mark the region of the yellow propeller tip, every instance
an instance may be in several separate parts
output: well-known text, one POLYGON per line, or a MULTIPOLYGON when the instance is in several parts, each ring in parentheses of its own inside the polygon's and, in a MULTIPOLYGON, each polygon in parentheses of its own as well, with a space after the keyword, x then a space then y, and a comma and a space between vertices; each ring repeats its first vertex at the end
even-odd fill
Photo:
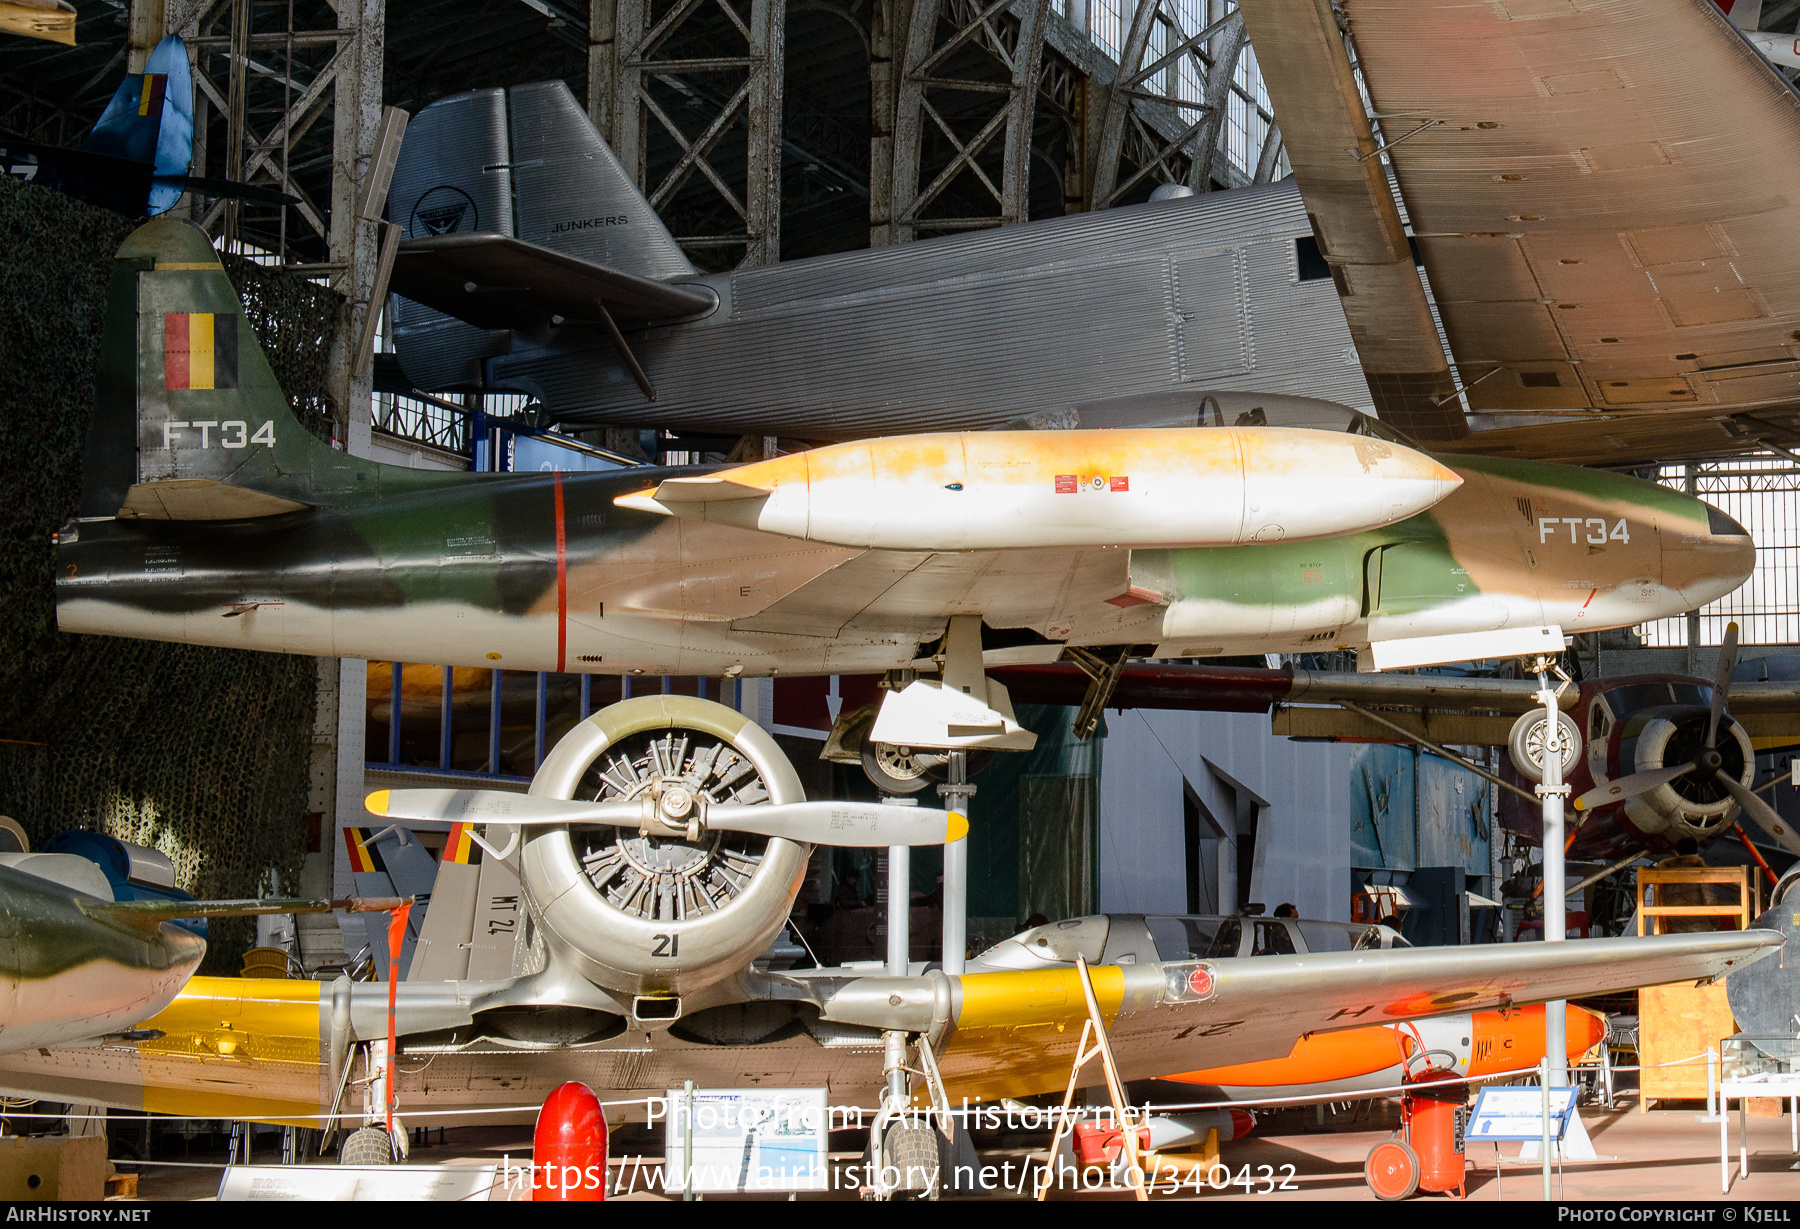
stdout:
POLYGON ((945 842, 951 843, 964 838, 969 830, 969 825, 965 816, 955 812, 949 812, 945 842))
POLYGON ((365 800, 365 806, 368 811, 376 815, 387 816, 390 798, 390 790, 380 790, 370 793, 365 800))

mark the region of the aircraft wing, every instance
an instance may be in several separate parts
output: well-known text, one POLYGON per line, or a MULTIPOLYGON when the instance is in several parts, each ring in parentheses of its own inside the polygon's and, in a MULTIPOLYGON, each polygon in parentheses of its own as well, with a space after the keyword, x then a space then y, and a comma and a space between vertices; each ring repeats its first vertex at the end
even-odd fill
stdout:
MULTIPOLYGON (((1243 10, 1300 185, 1376 393, 1396 321, 1388 289, 1362 287, 1393 255, 1374 242, 1376 198, 1356 176, 1389 162, 1477 430, 1460 440, 1455 398, 1440 407, 1440 421, 1410 424, 1453 449, 1615 465, 1657 456, 1721 454, 1800 441, 1800 259, 1791 238, 1800 224, 1800 99, 1709 0, 1504 0, 1477 5, 1428 0, 1404 5, 1345 0, 1341 7, 1386 149, 1352 142, 1363 104, 1325 65, 1345 54, 1330 5, 1245 0, 1243 10)), ((1415 320, 1409 345, 1431 349, 1415 320)))
POLYGON ((393 292, 484 329, 526 328, 546 323, 554 316, 580 321, 599 319, 598 304, 619 320, 660 321, 692 316, 710 309, 716 300, 709 294, 632 275, 497 233, 448 233, 400 242, 390 283, 393 292))
MULTIPOLYGON (((1351 705, 1378 711, 1381 717, 1406 728, 1412 736, 1455 745, 1504 745, 1517 715, 1537 706, 1535 681, 1418 674, 1373 674, 1133 661, 1122 669, 1108 707, 1199 711, 1271 713, 1274 735, 1388 741, 1399 739, 1399 732, 1357 712, 1351 705)), ((1015 703, 1081 705, 1091 679, 1073 663, 997 666, 991 674, 1006 687, 1015 703)), ((1580 693, 1571 687, 1560 697, 1563 708, 1574 708, 1580 693)), ((1788 687, 1791 713, 1794 688, 1788 687)))
POLYGON ((74 46, 77 14, 69 0, 0 0, 0 32, 74 46))
MULTIPOLYGON (((436 1115, 478 1110, 488 1122, 529 1122, 539 1102, 573 1070, 607 1094, 658 1095, 683 1077, 715 1085, 831 1086, 835 1103, 873 1106, 881 1089, 881 1029, 932 1035, 951 1097, 983 1100, 1062 1090, 1087 1011, 1076 969, 1061 963, 1036 970, 894 977, 831 968, 808 974, 745 973, 739 992, 775 1020, 785 1004, 800 1029, 775 1028, 765 1040, 747 1043, 727 1003, 729 1044, 705 1044, 719 1023, 702 1010, 668 1033, 621 1030, 617 1006, 596 990, 561 984, 563 1015, 553 1029, 576 1050, 520 1049, 547 999, 537 978, 399 984, 397 1025, 407 1054, 431 1057, 430 1066, 401 1067, 401 1102, 412 1123, 469 1121, 436 1115)), ((1655 937, 1095 966, 1090 975, 1121 1072, 1127 1080, 1286 1056, 1301 1036, 1383 1022, 1720 976, 1777 950, 1781 934, 1754 930, 1655 937)), ((386 1036, 388 987, 383 984, 196 977, 165 1011, 140 1025, 146 1035, 125 1054, 75 1047, 0 1055, 0 1092, 192 1115, 204 1112, 312 1126, 332 1103, 354 1043, 386 1036)))
MULTIPOLYGON (((1091 978, 1123 1079, 1147 1079, 1201 1060, 1221 1065, 1285 1056, 1302 1036, 1403 1019, 1524 1004, 1719 976, 1773 953, 1784 941, 1778 932, 1754 930, 1673 936, 1258 957, 1216 961, 1095 967, 1091 978)), ((983 1100, 1063 1086, 1085 1013, 1081 988, 1072 967, 962 976, 955 1030, 939 1059, 952 1096, 983 1100)))

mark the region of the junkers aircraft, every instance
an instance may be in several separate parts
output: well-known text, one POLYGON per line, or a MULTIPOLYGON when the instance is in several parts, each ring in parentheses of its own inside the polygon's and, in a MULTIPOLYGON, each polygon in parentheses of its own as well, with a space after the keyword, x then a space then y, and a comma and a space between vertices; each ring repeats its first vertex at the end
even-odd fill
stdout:
MULTIPOLYGON (((1575 6, 1252 2, 1241 9, 1281 123, 1294 180, 715 274, 695 270, 566 88, 556 82, 471 92, 434 102, 411 121, 395 172, 389 215, 404 232, 395 269, 398 362, 416 387, 525 391, 556 421, 827 440, 1027 422, 1091 425, 1097 402, 1158 395, 1182 403, 1191 426, 1209 390, 1308 395, 1375 410, 1384 423, 1445 452, 1614 466, 1800 444, 1800 284, 1792 253, 1800 160, 1800 102, 1709 0, 1600 0, 1575 6), (1335 14, 1359 45, 1358 68, 1382 117, 1379 136, 1365 112, 1335 14)), ((1148 37, 1155 13, 1144 9, 1130 38, 1148 37)))

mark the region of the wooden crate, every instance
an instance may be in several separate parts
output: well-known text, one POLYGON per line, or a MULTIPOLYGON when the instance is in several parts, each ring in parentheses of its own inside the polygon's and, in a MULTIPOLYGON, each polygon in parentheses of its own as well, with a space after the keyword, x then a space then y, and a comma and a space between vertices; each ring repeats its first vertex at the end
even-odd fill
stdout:
POLYGON ((1639 1032, 1638 1037, 1640 1109, 1647 1110, 1652 1099, 1680 1099, 1703 1100, 1707 1094, 1707 1072, 1705 1062, 1686 1063, 1678 1066, 1656 1066, 1692 1057, 1718 1047, 1720 1039, 1738 1032, 1729 1006, 1723 980, 1701 988, 1685 982, 1639 990, 1639 1032))
POLYGON ((1672 917, 1695 917, 1730 918, 1737 923, 1730 929, 1748 929, 1751 920, 1761 912, 1760 904, 1762 875, 1760 868, 1740 867, 1713 868, 1640 869, 1637 876, 1637 934, 1645 936, 1647 921, 1653 934, 1665 933, 1660 919, 1672 917), (1667 885, 1698 885, 1702 884, 1728 886, 1737 889, 1738 902, 1734 904, 1666 905, 1659 903, 1662 895, 1654 889, 1667 885))
POLYGON ((0 1136, 0 1201, 97 1201, 102 1198, 107 1171, 107 1139, 103 1136, 40 1136, 28 1137, 0 1136))
MULTIPOLYGON (((1723 980, 1702 988, 1684 982, 1639 990, 1639 1110, 1648 1110, 1655 1099, 1703 1100, 1707 1094, 1707 1067, 1704 1061, 1658 1066, 1701 1055, 1738 1030, 1728 1003, 1723 980)), ((1675 917, 1729 918, 1733 929, 1745 929, 1760 912, 1761 870, 1747 867, 1641 869, 1637 881, 1638 934, 1663 933, 1664 919, 1675 917), (1674 906, 1659 904, 1659 887, 1674 884, 1718 884, 1736 888, 1737 903, 1674 906)))

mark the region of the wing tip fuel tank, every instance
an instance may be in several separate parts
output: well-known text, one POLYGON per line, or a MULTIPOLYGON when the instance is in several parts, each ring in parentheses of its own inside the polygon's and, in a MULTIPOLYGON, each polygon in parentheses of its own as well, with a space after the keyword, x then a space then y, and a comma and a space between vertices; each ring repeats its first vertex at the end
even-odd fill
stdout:
POLYGON ((1461 485, 1461 476, 1430 456, 1398 444, 1340 432, 1263 427, 975 432, 891 437, 828 446, 693 479, 676 479, 616 498, 620 507, 726 524, 846 547, 938 551, 1079 546, 1200 547, 1327 538, 1378 528, 1427 511, 1461 485), (882 516, 880 509, 906 507, 905 517, 882 516))

